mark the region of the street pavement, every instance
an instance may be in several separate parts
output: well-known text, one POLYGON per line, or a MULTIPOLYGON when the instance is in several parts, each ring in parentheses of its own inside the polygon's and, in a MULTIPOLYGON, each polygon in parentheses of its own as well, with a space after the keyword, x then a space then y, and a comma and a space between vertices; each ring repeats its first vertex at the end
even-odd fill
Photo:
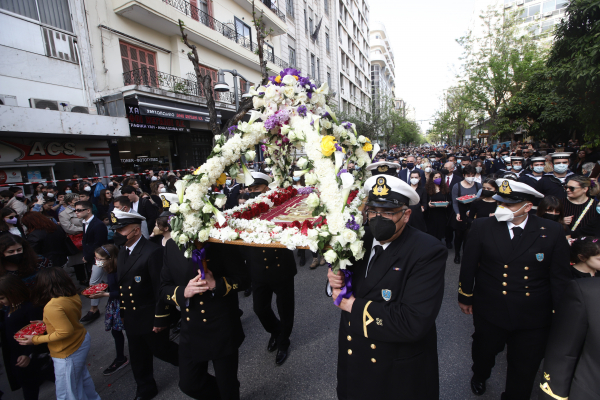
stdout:
MULTIPOLYGON (((307 251, 306 265, 299 268, 295 281, 295 322, 291 340, 290 355, 285 364, 279 367, 275 365, 275 353, 269 353, 266 349, 269 336, 264 330, 252 309, 252 298, 239 293, 240 307, 244 312, 242 320, 246 338, 240 349, 239 376, 242 400, 323 400, 336 399, 337 331, 340 311, 325 294, 326 274, 325 265, 310 271, 311 254, 307 251)), ((488 381, 486 394, 478 398, 470 391, 472 318, 461 313, 457 303, 457 285, 460 266, 453 263, 454 251, 449 251, 445 277, 446 281, 444 299, 437 321, 440 380, 440 400, 499 399, 503 390, 506 371, 506 361, 505 352, 499 355, 491 377, 488 381)), ((135 383, 129 366, 108 377, 102 376, 102 371, 109 366, 115 357, 114 343, 111 334, 104 330, 104 313, 105 299, 99 304, 103 316, 86 327, 90 333, 92 341, 88 361, 88 368, 101 398, 114 400, 133 399, 135 394, 135 383)), ((159 390, 156 400, 184 399, 189 398, 178 390, 178 368, 154 358, 155 377, 159 390)), ((0 376, 0 389, 5 393, 4 400, 22 399, 21 391, 10 392, 5 372, 0 376)), ((47 382, 41 387, 40 400, 55 399, 53 383, 47 382)), ((89 299, 83 297, 84 313, 89 309, 89 299)), ((531 399, 537 399, 538 375, 531 399)))

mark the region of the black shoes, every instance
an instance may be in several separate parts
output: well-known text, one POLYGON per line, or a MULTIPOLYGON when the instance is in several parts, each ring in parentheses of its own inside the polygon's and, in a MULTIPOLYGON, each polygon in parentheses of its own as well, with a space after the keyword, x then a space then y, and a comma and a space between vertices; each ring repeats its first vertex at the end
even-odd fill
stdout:
POLYGON ((286 350, 278 350, 277 354, 276 355, 276 365, 279 366, 283 365, 286 360, 288 356, 288 349, 284 349, 286 350))
POLYGON ((85 323, 92 322, 99 318, 100 317, 100 313, 98 309, 95 313, 94 313, 90 311, 83 317, 80 320, 81 323, 85 323))
POLYGON ((136 400, 149 400, 153 398, 158 394, 158 390, 156 388, 155 390, 143 395, 135 395, 137 396, 133 399, 136 400))
POLYGON ((472 377, 470 384, 472 392, 476 395, 479 396, 483 395, 486 391, 486 385, 485 381, 481 382, 476 380, 475 377, 472 377))
POLYGON ((270 352, 272 352, 277 349, 277 337, 272 335, 268 343, 267 350, 270 352))
POLYGON ((455 256, 454 261, 455 264, 460 264, 461 262, 461 258, 459 253, 458 252, 455 256))
POLYGON ((111 365, 111 366, 104 370, 103 375, 105 376, 109 376, 121 369, 125 367, 129 364, 129 360, 125 357, 125 359, 121 361, 115 359, 111 365))

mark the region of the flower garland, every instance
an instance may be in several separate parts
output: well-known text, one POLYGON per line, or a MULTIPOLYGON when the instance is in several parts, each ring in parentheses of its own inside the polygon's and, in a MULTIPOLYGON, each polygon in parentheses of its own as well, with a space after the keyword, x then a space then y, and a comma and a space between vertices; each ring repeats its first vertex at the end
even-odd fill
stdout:
MULTIPOLYGON (((350 257, 360 258, 364 255, 363 242, 362 215, 359 209, 365 196, 361 189, 364 182, 371 174, 365 169, 371 161, 368 151, 376 151, 368 139, 357 135, 354 124, 346 122, 340 123, 325 101, 329 91, 327 84, 318 87, 307 77, 303 77, 297 70, 289 68, 269 79, 268 85, 250 89, 255 109, 249 122, 243 122, 229 129, 229 141, 225 135, 215 136, 215 145, 206 163, 176 184, 181 205, 172 205, 170 211, 177 215, 172 219, 173 239, 182 247, 195 241, 203 242, 211 238, 223 241, 242 240, 248 243, 268 244, 278 242, 291 249, 306 245, 313 251, 328 249, 323 255, 335 270, 347 267, 350 257), (313 216, 326 218, 326 222, 317 227, 309 223, 284 226, 255 218, 277 202, 277 197, 293 191, 281 192, 290 188, 293 182, 289 174, 295 148, 305 149, 307 156, 299 159, 297 164, 301 171, 295 171, 294 176, 305 176, 306 184, 315 188, 305 201, 313 209, 313 216), (266 157, 265 161, 272 171, 275 180, 269 185, 272 190, 224 213, 217 210, 225 204, 225 195, 210 192, 211 185, 225 181, 225 171, 242 183, 251 184, 253 179, 244 163, 240 169, 236 162, 243 156, 251 161, 256 155, 252 148, 260 143, 266 157), (347 165, 353 161, 357 167, 349 173, 347 165)), ((185 255, 191 257, 191 245, 185 255)))

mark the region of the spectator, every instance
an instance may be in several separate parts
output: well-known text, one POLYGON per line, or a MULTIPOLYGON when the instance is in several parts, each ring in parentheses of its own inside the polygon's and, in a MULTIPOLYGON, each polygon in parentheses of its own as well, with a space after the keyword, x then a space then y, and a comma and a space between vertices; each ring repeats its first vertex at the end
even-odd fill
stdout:
POLYGON ((26 205, 26 206, 30 204, 30 203, 29 199, 25 197, 24 193, 22 188, 17 186, 12 186, 7 189, 13 192, 16 199, 26 205))
MULTIPOLYGON (((123 183, 123 187, 122 189, 127 186, 132 186, 137 194, 140 195, 142 191, 139 183, 135 178, 126 178, 123 183)), ((121 191, 122 194, 126 194, 124 193, 121 191)))
POLYGON ((151 230, 154 228, 155 222, 159 214, 159 210, 157 205, 152 203, 149 199, 139 197, 134 187, 132 186, 125 186, 122 190, 123 195, 127 196, 132 204, 131 209, 136 212, 143 216, 146 220, 148 229, 151 230))
POLYGON ((28 230, 27 240, 35 252, 51 260, 54 266, 64 266, 67 262, 66 234, 60 225, 58 225, 42 215, 41 213, 30 211, 23 216, 23 224, 28 230))
POLYGON ((89 192, 84 192, 86 191, 79 193, 79 201, 88 201, 92 203, 92 214, 94 215, 98 215, 98 210, 96 206, 93 202, 89 192))
POLYGON ((167 186, 167 192, 170 193, 177 193, 177 191, 174 185, 174 184, 177 180, 177 177, 173 175, 169 175, 167 178, 168 185, 167 186))
POLYGON ((32 204, 37 202, 39 200, 37 199, 43 198, 44 194, 42 189, 44 188, 44 185, 40 183, 39 183, 35 185, 34 189, 34 193, 30 196, 30 200, 32 204))
POLYGON ((62 268, 51 268, 40 272, 34 290, 34 303, 38 305, 44 305, 43 320, 47 328, 47 334, 38 336, 26 335, 23 339, 19 339, 20 345, 39 345, 47 342, 55 369, 55 382, 57 399, 100 400, 86 365, 86 360, 90 347, 90 337, 86 330, 78 320, 81 313, 81 300, 71 279, 62 268))
POLYGON ((113 201, 113 194, 107 189, 102 189, 97 200, 96 206, 97 210, 96 216, 101 216, 110 213, 114 207, 112 203, 113 201))
POLYGON ((26 237, 25 231, 20 221, 20 218, 17 214, 11 207, 5 207, 0 210, 0 235, 7 234, 12 234, 17 236, 26 237))
POLYGON ((31 209, 31 211, 40 212, 41 214, 57 223, 58 219, 58 212, 56 211, 60 206, 55 206, 55 202, 54 198, 45 197, 40 199, 35 203, 31 209))
MULTIPOLYGON (((114 199, 114 208, 120 210, 124 212, 131 212, 131 208, 132 206, 131 202, 127 196, 121 196, 114 199)), ((141 224, 141 231, 144 238, 149 239, 149 233, 147 221, 143 220, 141 224)))
POLYGON ((580 149, 577 153, 575 158, 572 162, 569 169, 576 174, 578 174, 583 175, 582 170, 583 165, 586 163, 586 153, 584 149, 580 149))
POLYGON ((9 190, 0 191, 0 200, 4 207, 8 207, 12 209, 16 212, 19 217, 23 215, 27 210, 27 206, 15 196, 13 192, 9 190))
MULTIPOLYGON (((59 221, 61 226, 67 235, 75 242, 82 240, 83 232, 83 225, 81 219, 75 214, 75 203, 81 200, 77 193, 73 193, 65 195, 65 202, 66 206, 59 216, 59 221)), ((82 265, 83 252, 80 252, 69 257, 67 266, 74 268, 76 276, 80 284, 87 286, 85 269, 83 263, 82 265)))
POLYGON ((581 174, 586 177, 590 177, 590 175, 594 168, 596 164, 595 164, 591 162, 588 162, 583 164, 581 174))
POLYGON ((12 274, 17 276, 24 282, 26 286, 31 287, 34 283, 36 276, 40 270, 52 267, 52 262, 48 259, 40 255, 37 255, 28 242, 23 237, 12 235, 4 235, 0 237, 0 276, 7 274, 12 274))
POLYGON ((110 229, 111 223, 110 218, 110 214, 106 213, 108 214, 99 215, 99 219, 104 223, 107 228, 108 234, 107 239, 107 243, 113 243, 114 230, 110 229))
POLYGON ((571 260, 572 270, 571 270, 574 279, 590 277, 597 277, 600 270, 600 239, 592 236, 577 238, 571 245, 571 260))
POLYGON ((113 177, 112 179, 111 177, 111 182, 109 183, 109 187, 111 187, 112 185, 113 191, 112 189, 113 198, 115 198, 121 196, 121 189, 122 187, 121 182, 121 178, 117 177, 113 177))

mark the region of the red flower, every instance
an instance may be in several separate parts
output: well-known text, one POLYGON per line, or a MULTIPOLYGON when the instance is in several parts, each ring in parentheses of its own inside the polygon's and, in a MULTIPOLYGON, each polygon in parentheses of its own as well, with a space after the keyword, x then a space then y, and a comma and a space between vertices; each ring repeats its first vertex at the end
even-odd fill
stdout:
POLYGON ((269 209, 268 205, 265 203, 260 203, 258 209, 259 207, 260 212, 263 213, 268 211, 269 209))
POLYGON ((297 189, 296 189, 292 187, 292 192, 291 190, 292 196, 296 196, 298 193, 297 189))
POLYGON ((241 218, 242 214, 241 212, 234 212, 232 216, 237 219, 241 218))
POLYGON ((355 199, 358 194, 358 190, 353 190, 355 191, 350 192, 347 202, 347 204, 349 204, 355 199))
POLYGON ((241 218, 248 220, 251 220, 253 217, 252 211, 251 210, 247 210, 242 213, 241 218))
POLYGON ((292 228, 296 228, 301 229, 302 227, 302 226, 299 221, 295 220, 297 221, 293 221, 291 225, 292 228))

